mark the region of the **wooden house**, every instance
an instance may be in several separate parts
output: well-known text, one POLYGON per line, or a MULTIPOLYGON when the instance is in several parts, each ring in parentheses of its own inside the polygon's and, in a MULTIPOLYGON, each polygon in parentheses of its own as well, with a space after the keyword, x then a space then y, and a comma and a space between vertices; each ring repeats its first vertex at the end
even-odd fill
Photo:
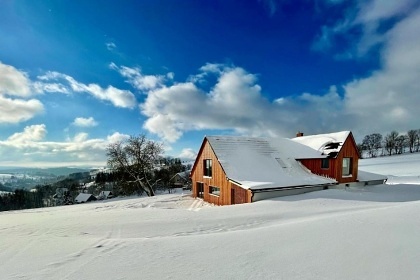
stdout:
POLYGON ((171 177, 169 181, 172 188, 181 188, 190 189, 191 185, 191 181, 189 177, 190 171, 183 171, 185 172, 180 172, 171 177))
POLYGON ((292 139, 225 136, 208 136, 204 138, 191 172, 193 197, 199 197, 208 202, 220 205, 247 203, 267 198, 324 189, 332 185, 357 181, 359 155, 351 132, 346 131, 337 133, 300 137, 292 139))
POLYGON ((300 159, 300 162, 309 169, 312 173, 333 178, 339 183, 345 183, 356 182, 358 177, 358 162, 360 155, 356 143, 352 134, 350 131, 344 131, 335 133, 315 135, 305 136, 298 134, 296 138, 290 139, 296 142, 303 144, 320 152, 322 156, 327 156, 317 159, 300 159))

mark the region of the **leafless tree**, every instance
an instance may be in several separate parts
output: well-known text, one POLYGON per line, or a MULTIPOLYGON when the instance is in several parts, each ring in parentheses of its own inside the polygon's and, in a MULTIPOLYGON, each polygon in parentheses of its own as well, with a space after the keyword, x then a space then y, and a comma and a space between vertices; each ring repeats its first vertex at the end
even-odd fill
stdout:
POLYGON ((382 135, 378 133, 372 133, 374 134, 366 135, 364 138, 362 142, 363 149, 367 151, 370 157, 376 157, 380 148, 382 147, 382 135))
POLYGON ((396 145, 396 140, 398 136, 398 132, 394 131, 393 130, 390 134, 386 135, 385 139, 384 140, 384 147, 389 155, 391 155, 393 151, 397 152, 398 149, 396 145))
POLYGON ((144 192, 149 196, 154 196, 153 186, 150 184, 149 180, 153 171, 154 166, 163 151, 162 145, 151 140, 147 139, 145 135, 141 135, 137 136, 131 136, 128 140, 110 144, 107 148, 108 165, 123 176, 125 183, 131 183, 136 185, 139 191, 144 192))
POLYGON ((402 154, 404 151, 406 146, 407 140, 407 136, 405 135, 400 135, 396 138, 395 143, 395 153, 398 154, 402 154))
POLYGON ((410 153, 413 153, 415 149, 416 144, 418 141, 419 136, 418 131, 419 130, 409 130, 407 133, 408 140, 408 144, 410 153))

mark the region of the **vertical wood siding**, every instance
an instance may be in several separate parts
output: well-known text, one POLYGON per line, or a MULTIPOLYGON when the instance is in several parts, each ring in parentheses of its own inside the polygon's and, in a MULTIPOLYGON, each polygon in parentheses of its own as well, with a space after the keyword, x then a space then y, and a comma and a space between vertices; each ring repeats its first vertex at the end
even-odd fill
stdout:
MULTIPOLYGON (((191 175, 193 190, 192 189, 193 197, 197 196, 196 186, 196 182, 200 182, 204 183, 204 200, 211 203, 218 205, 230 205, 232 201, 231 192, 232 189, 230 181, 228 181, 225 173, 222 167, 218 161, 207 139, 205 139, 201 150, 198 156, 193 170, 191 175), (206 159, 212 159, 212 177, 210 178, 204 176, 204 170, 203 161, 206 159), (209 191, 210 186, 212 186, 220 188, 220 195, 218 196, 210 194, 209 191)), ((237 186, 234 189, 235 198, 234 196, 233 201, 235 203, 240 203, 249 202, 241 197, 244 196, 243 191, 247 191, 237 186)))
POLYGON ((249 198, 248 190, 242 188, 232 183, 231 184, 231 189, 234 191, 233 204, 238 204, 247 203, 251 202, 249 198))
POLYGON ((323 176, 325 176, 336 179, 340 183, 346 183, 353 182, 357 181, 358 171, 358 163, 359 157, 356 145, 353 138, 351 133, 344 143, 339 153, 335 159, 330 159, 329 168, 327 169, 321 169, 321 159, 306 159, 300 160, 302 164, 312 171, 312 173, 323 176), (342 162, 345 157, 353 158, 352 159, 351 171, 352 175, 351 177, 342 177, 342 162))

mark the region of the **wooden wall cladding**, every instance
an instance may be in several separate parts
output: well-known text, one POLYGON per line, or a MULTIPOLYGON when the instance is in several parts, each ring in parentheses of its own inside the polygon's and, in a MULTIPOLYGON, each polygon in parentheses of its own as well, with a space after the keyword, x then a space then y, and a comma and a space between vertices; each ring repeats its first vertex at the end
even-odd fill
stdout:
POLYGON ((302 164, 312 171, 312 173, 323 176, 325 176, 336 179, 340 183, 344 183, 353 182, 357 181, 358 171, 358 164, 359 156, 355 142, 351 135, 346 139, 339 153, 336 158, 330 159, 329 168, 327 169, 321 169, 321 159, 306 159, 300 160, 302 164), (352 164, 351 166, 352 170, 352 176, 346 177, 342 177, 342 162, 344 157, 352 158, 352 164))
POLYGON ((208 141, 205 139, 201 150, 197 158, 196 165, 192 172, 191 177, 193 185, 193 196, 196 197, 196 182, 200 182, 204 183, 204 200, 211 203, 218 205, 231 205, 231 190, 230 183, 227 179, 225 173, 208 141), (212 159, 212 176, 208 177, 204 176, 204 168, 203 163, 205 159, 212 159), (209 187, 212 186, 220 188, 220 195, 218 196, 209 193, 209 187))

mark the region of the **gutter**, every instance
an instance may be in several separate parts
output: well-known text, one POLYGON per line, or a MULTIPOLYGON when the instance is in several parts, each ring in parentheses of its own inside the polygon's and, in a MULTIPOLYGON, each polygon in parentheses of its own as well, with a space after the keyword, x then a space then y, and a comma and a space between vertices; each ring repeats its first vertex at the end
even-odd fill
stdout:
POLYGON ((330 184, 311 185, 301 185, 286 187, 269 188, 261 189, 251 189, 251 191, 256 193, 267 192, 280 191, 287 190, 302 189, 307 188, 320 187, 327 188, 330 186, 337 185, 337 183, 332 183, 330 184))

